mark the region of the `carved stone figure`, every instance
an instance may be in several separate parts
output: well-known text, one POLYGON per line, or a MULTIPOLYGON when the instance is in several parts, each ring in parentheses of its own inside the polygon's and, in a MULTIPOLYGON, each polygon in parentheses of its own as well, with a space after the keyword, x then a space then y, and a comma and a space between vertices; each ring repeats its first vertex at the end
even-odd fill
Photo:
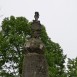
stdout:
POLYGON ((35 12, 35 16, 34 14, 35 21, 38 21, 39 16, 39 12, 35 12))
POLYGON ((25 47, 26 53, 32 53, 37 52, 35 53, 43 54, 44 52, 44 47, 45 47, 41 40, 40 36, 41 32, 42 26, 40 23, 40 21, 38 21, 39 15, 38 11, 37 13, 36 11, 34 16, 35 20, 34 19, 31 25, 31 28, 32 34, 30 39, 26 42, 25 47))
POLYGON ((39 38, 40 37, 42 25, 41 25, 39 20, 38 22, 39 15, 38 11, 37 13, 36 11, 34 16, 35 20, 33 20, 31 28, 32 32, 32 37, 35 38, 39 38))

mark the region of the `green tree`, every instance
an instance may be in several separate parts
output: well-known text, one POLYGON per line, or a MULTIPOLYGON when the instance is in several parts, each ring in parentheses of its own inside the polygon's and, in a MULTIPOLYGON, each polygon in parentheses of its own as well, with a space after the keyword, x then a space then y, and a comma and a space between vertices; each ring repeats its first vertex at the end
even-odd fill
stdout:
MULTIPOLYGON (((9 18, 5 18, 2 23, 2 30, 0 32, 0 76, 7 77, 21 77, 22 71, 22 64, 24 52, 23 47, 26 42, 31 35, 31 22, 27 22, 29 21, 24 17, 16 17, 12 16, 9 18)), ((41 38, 46 47, 45 52, 45 56, 47 60, 49 69, 49 77, 66 77, 66 75, 64 71, 65 69, 64 70, 65 66, 64 68, 65 58, 67 56, 63 55, 63 51, 58 43, 56 43, 50 40, 50 39, 47 34, 44 25, 42 28, 41 34, 41 38)))
POLYGON ((68 72, 67 70, 68 77, 77 77, 77 58, 73 59, 68 59, 68 63, 67 68, 68 66, 68 72))

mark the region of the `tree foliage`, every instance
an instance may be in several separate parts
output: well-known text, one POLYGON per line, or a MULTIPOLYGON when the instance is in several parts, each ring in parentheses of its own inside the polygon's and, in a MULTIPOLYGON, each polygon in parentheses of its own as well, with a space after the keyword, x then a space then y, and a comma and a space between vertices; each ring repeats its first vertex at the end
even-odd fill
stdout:
POLYGON ((68 77, 77 77, 77 58, 73 59, 68 59, 68 66, 67 64, 68 69, 67 73, 68 77))
MULTIPOLYGON (((0 32, 0 76, 7 77, 21 77, 22 71, 22 64, 24 52, 23 48, 24 44, 28 39, 31 35, 31 22, 30 22, 24 17, 18 17, 10 16, 10 18, 5 18, 2 23, 2 30, 0 32)), ((64 71, 64 70, 65 66, 64 68, 65 58, 67 56, 63 55, 63 51, 58 43, 56 43, 52 41, 51 40, 48 36, 46 32, 44 25, 42 28, 41 34, 41 38, 46 47, 45 52, 45 56, 47 60, 49 69, 49 77, 66 77, 66 75, 64 71)))

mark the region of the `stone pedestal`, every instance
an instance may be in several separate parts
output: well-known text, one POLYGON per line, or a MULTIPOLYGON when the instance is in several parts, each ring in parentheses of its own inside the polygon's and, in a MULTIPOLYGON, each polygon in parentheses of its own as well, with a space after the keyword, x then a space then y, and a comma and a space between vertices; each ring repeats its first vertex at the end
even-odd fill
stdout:
POLYGON ((23 66, 22 77, 48 77, 48 67, 47 62, 43 54, 31 53, 29 53, 24 56, 23 66))

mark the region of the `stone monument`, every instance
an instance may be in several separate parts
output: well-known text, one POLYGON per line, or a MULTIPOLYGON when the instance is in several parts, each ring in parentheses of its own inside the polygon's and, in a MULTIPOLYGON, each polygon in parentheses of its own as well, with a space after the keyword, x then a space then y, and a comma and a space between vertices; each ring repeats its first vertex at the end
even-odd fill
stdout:
POLYGON ((42 26, 40 23, 40 21, 38 21, 39 15, 38 11, 37 13, 36 11, 34 16, 35 20, 34 19, 31 25, 31 29, 32 33, 31 37, 26 43, 24 47, 25 47, 25 53, 23 61, 23 62, 22 77, 48 77, 48 67, 47 62, 44 55, 44 51, 45 47, 42 41, 40 36, 41 32, 42 26))

